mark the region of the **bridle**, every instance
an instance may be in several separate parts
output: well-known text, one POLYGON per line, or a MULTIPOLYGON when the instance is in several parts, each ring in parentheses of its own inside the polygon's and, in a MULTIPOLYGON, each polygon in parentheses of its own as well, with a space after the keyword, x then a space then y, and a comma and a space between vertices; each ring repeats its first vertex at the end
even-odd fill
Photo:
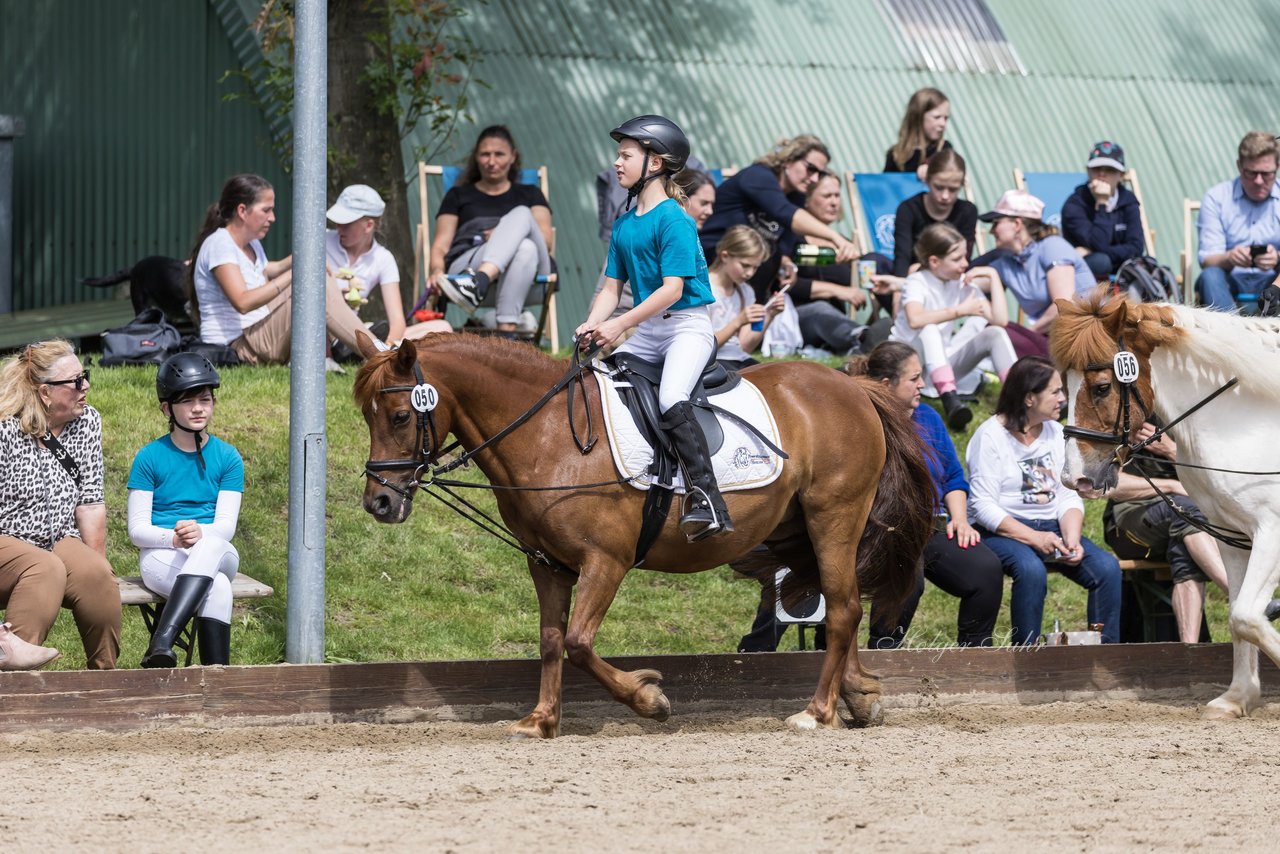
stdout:
MULTIPOLYGON (((1239 378, 1233 377, 1167 424, 1158 426, 1150 437, 1141 441, 1129 441, 1133 423, 1130 413, 1132 399, 1142 408, 1144 422, 1154 413, 1143 399, 1137 384, 1140 370, 1136 355, 1126 350, 1122 335, 1117 342, 1118 349, 1111 364, 1091 363, 1083 367, 1084 374, 1110 370, 1119 388, 1119 407, 1110 433, 1071 425, 1063 428, 1064 437, 1083 441, 1115 445, 1111 463, 1123 469, 1139 455, 1175 466, 1238 474, 1275 475, 1280 472, 1247 472, 1174 461, 1140 453, 1176 425, 1237 384, 1239 378)), ((1211 522, 1201 521, 1188 514, 1166 493, 1159 488, 1142 468, 1137 472, 1176 515, 1188 524, 1228 545, 1244 550, 1250 550, 1253 544, 1245 532, 1221 527, 1211 522)))
POLYGON ((378 390, 378 394, 407 393, 411 394, 411 406, 417 412, 414 448, 414 456, 400 459, 367 460, 365 464, 365 475, 383 486, 399 494, 408 502, 412 502, 415 490, 423 484, 422 475, 430 470, 430 461, 454 446, 441 450, 433 412, 439 400, 437 390, 425 381, 420 364, 415 361, 413 368, 416 385, 389 386, 378 390), (381 476, 379 472, 408 470, 413 470, 411 485, 405 488, 381 476))

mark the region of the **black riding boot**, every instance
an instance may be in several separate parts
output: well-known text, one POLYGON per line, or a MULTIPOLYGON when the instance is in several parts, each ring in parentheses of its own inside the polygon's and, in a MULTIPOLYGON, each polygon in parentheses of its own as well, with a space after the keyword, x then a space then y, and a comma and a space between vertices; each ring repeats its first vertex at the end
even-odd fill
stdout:
POLYGON ((212 584, 213 579, 203 575, 181 574, 177 578, 164 607, 148 648, 141 663, 142 668, 171 668, 177 666, 177 658, 172 648, 175 640, 183 628, 200 607, 212 584))
POLYGON ((959 432, 964 430, 972 419, 972 411, 961 401, 957 392, 953 391, 940 393, 940 398, 943 405, 947 426, 953 431, 959 432))
POLYGON ((217 620, 200 617, 196 621, 199 656, 201 665, 229 665, 230 643, 230 625, 217 620))
POLYGON ((691 543, 707 537, 728 533, 734 531, 727 509, 718 489, 704 433, 696 420, 693 405, 686 400, 671 407, 662 417, 663 426, 669 435, 684 472, 687 491, 687 510, 678 522, 691 543))

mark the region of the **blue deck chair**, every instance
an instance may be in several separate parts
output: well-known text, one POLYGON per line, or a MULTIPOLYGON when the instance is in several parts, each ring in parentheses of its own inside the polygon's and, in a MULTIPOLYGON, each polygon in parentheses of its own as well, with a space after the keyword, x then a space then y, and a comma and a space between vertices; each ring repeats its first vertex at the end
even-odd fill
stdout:
POLYGON ((709 174, 715 186, 718 187, 722 185, 725 180, 737 174, 739 170, 737 166, 728 166, 730 167, 715 168, 707 170, 707 174, 709 174))
MULTIPOLYGON (((1086 172, 1024 172, 1016 167, 1013 171, 1016 188, 1028 191, 1045 203, 1044 222, 1062 229, 1061 211, 1065 202, 1075 189, 1089 179, 1086 172)), ((1143 201, 1136 171, 1131 169, 1125 172, 1124 180, 1140 202, 1141 220, 1144 234, 1145 254, 1155 255, 1155 235, 1148 222, 1146 206, 1143 201)))
MULTIPOLYGON (((425 279, 429 268, 432 239, 431 228, 433 221, 430 204, 427 176, 439 176, 445 193, 455 184, 462 171, 460 167, 431 165, 418 161, 418 189, 420 217, 415 243, 415 262, 414 277, 415 287, 422 286, 422 294, 409 315, 426 304, 429 293, 425 279)), ((535 278, 535 287, 530 290, 528 300, 541 303, 541 312, 533 340, 540 344, 545 336, 552 351, 559 349, 558 326, 556 311, 556 293, 558 286, 558 275, 554 272, 548 275, 540 275, 535 278)), ((549 198, 548 170, 546 166, 521 169, 520 183, 539 185, 545 197, 549 198)), ((481 306, 491 307, 496 297, 497 289, 492 289, 481 306)), ((555 234, 553 229, 552 242, 548 249, 554 255, 555 234)))
POLYGON ((859 173, 845 172, 846 184, 853 215, 853 240, 859 254, 877 252, 892 258, 895 250, 895 221, 897 208, 903 201, 924 191, 927 187, 912 173, 859 173))

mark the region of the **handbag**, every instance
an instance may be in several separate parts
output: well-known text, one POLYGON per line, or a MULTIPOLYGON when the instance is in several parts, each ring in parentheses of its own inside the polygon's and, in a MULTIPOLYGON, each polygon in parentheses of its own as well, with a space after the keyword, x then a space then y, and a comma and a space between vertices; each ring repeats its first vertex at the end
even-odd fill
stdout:
POLYGON ((123 365, 159 365, 169 356, 179 351, 181 336, 177 329, 166 320, 162 311, 157 308, 147 308, 124 326, 104 331, 102 335, 103 352, 101 362, 104 367, 123 365))

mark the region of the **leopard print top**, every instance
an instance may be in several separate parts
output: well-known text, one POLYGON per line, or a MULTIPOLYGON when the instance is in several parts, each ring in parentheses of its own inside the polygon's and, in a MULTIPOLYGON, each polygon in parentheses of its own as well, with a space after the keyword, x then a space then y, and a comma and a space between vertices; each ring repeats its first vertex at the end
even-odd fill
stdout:
POLYGON ((15 416, 0 420, 0 535, 12 537, 50 551, 59 540, 69 536, 80 537, 74 514, 78 506, 104 503, 101 417, 96 409, 87 405, 83 415, 67 424, 58 440, 80 465, 81 483, 79 487, 62 464, 33 437, 22 431, 15 416))

